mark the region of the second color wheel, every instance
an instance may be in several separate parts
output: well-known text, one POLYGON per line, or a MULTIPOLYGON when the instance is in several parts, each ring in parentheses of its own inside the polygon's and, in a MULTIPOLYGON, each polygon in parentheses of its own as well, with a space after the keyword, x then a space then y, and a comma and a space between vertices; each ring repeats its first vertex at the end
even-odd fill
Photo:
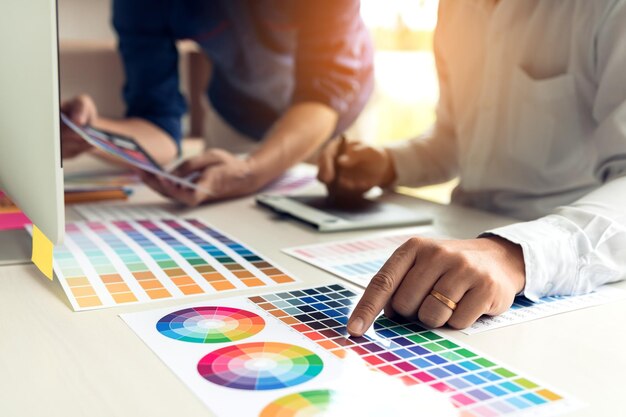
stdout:
POLYGON ((269 390, 290 387, 309 381, 322 371, 323 365, 321 358, 307 349, 295 345, 273 342, 255 342, 229 346, 214 351, 203 357, 198 364, 197 370, 203 378, 215 384, 231 388, 247 390, 269 390))

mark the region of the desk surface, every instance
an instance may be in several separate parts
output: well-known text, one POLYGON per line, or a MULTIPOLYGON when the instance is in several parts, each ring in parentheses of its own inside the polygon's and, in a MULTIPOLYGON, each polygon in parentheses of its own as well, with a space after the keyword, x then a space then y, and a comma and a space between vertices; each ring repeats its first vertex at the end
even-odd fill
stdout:
MULTIPOLYGON (((48 282, 30 265, 0 268, 0 416, 7 416, 190 416, 211 415, 204 406, 119 318, 117 314, 188 303, 189 299, 73 313, 58 281, 48 282)), ((626 415, 621 398, 626 370, 626 332, 615 331, 614 323, 626 319, 626 304, 617 302, 470 336, 449 329, 444 332, 500 360, 575 396, 589 405, 571 416, 607 416, 626 415)), ((365 231, 322 235, 301 226, 272 218, 271 214, 255 207, 251 197, 184 212, 206 220, 284 266, 303 281, 289 288, 329 282, 338 278, 279 252, 281 248, 368 235, 365 231)), ((411 208, 433 214, 436 229, 445 235, 463 238, 471 237, 486 229, 506 224, 512 220, 458 207, 442 206, 393 194, 389 199, 411 208)), ((146 191, 139 191, 132 203, 163 202, 160 198, 146 191)), ((69 210, 68 220, 78 218, 69 210)), ((254 293, 248 290, 240 293, 247 295, 254 293)))

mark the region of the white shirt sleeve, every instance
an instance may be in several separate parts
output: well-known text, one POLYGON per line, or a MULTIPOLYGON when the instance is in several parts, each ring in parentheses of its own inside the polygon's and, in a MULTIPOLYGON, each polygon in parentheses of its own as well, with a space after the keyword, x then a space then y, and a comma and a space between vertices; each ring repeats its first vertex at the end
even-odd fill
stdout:
POLYGON ((593 110, 593 115, 599 125, 589 140, 597 141, 602 160, 595 173, 606 182, 603 186, 570 205, 559 208, 552 214, 534 221, 515 224, 486 232, 497 235, 520 245, 524 253, 526 272, 526 283, 524 294, 531 299, 557 294, 566 295, 590 292, 600 285, 626 279, 626 6, 616 6, 606 18, 605 23, 598 34, 595 67, 598 83, 598 88, 593 110))
POLYGON ((626 279, 626 176, 612 181, 569 206, 561 207, 552 214, 534 221, 519 223, 492 230, 486 233, 499 236, 520 245, 523 251, 526 271, 526 285, 523 294, 533 300, 550 295, 571 295, 587 293, 604 284, 626 279))

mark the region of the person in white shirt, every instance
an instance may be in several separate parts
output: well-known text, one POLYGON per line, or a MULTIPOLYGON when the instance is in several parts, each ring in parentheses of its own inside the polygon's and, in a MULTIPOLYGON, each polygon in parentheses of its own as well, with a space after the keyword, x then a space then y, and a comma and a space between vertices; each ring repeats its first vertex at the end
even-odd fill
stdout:
POLYGON ((419 186, 440 183, 459 176, 460 181, 452 196, 453 203, 467 205, 518 218, 524 222, 484 232, 478 239, 441 241, 415 237, 400 247, 374 277, 349 320, 348 330, 355 336, 366 331, 380 311, 418 319, 429 326, 467 327, 483 314, 496 315, 508 309, 517 293, 534 300, 551 294, 571 295, 589 292, 599 286, 626 278, 626 0, 515 1, 511 0, 441 0, 434 45, 440 88, 436 125, 425 136, 382 149, 351 141, 339 157, 336 143, 329 144, 320 159, 319 178, 335 193, 361 193, 375 186, 389 187, 395 185, 419 186), (339 178, 335 178, 334 157, 339 165, 339 178))

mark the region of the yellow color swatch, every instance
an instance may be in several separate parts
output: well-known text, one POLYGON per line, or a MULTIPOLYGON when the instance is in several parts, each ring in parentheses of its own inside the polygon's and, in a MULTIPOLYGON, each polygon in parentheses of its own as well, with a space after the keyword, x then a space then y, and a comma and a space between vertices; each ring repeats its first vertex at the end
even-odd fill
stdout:
POLYGON ((33 241, 32 256, 31 260, 48 279, 53 280, 53 255, 54 245, 45 235, 45 234, 38 229, 37 226, 33 225, 33 233, 32 231, 33 241))

